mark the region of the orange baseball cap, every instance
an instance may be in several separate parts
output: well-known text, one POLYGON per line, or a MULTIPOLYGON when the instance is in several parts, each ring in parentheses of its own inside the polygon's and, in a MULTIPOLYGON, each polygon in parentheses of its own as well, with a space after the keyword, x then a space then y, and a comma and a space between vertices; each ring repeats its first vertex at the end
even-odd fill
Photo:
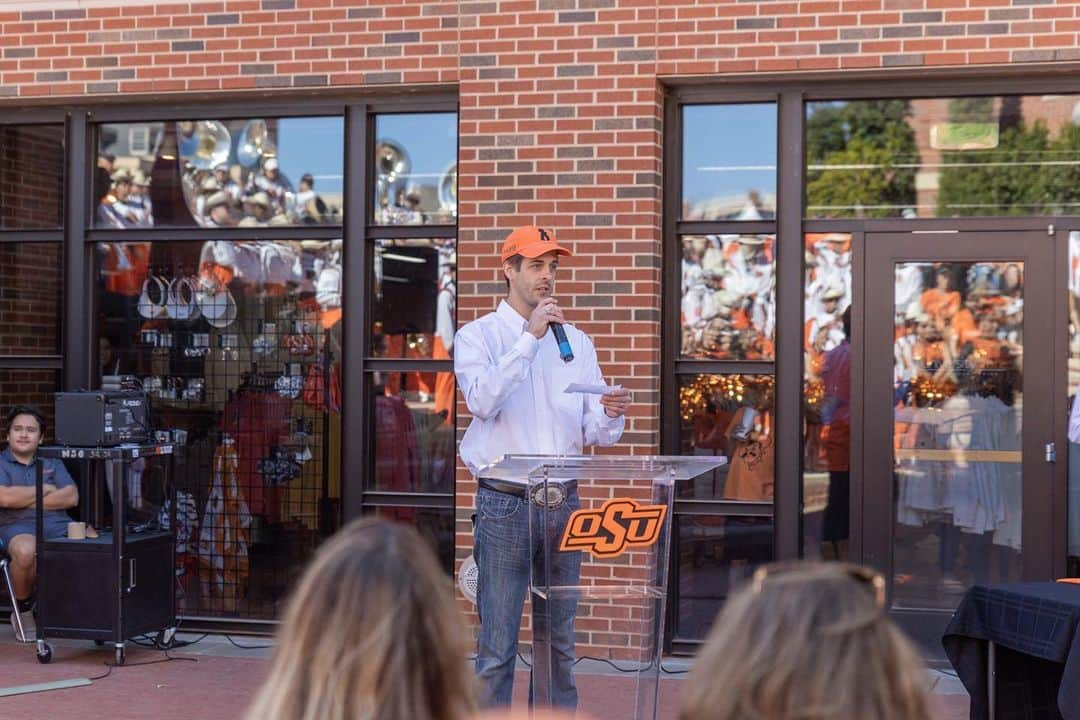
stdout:
POLYGON ((569 256, 573 255, 571 251, 559 245, 553 233, 536 226, 523 226, 512 231, 506 239, 501 249, 501 261, 504 262, 513 256, 519 254, 527 258, 535 258, 550 252, 555 252, 569 256))

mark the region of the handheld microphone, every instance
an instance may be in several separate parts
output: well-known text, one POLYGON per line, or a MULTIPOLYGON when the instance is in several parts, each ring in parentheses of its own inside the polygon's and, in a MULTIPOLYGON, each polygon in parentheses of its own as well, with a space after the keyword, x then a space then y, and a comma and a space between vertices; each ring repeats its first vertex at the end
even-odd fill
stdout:
POLYGON ((563 327, 561 323, 554 322, 550 322, 549 325, 553 333, 558 344, 561 359, 566 363, 573 361, 574 357, 572 350, 563 327))

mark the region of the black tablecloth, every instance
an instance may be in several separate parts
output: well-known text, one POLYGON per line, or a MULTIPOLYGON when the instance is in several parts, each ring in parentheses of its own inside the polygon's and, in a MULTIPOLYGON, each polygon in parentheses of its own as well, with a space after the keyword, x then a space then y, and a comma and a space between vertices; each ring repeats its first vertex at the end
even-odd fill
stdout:
POLYGON ((1066 720, 1080 720, 1080 585, 1048 582, 973 586, 965 595, 945 631, 942 641, 946 653, 971 697, 971 719, 982 720, 988 717, 987 696, 987 641, 996 642, 998 718, 1062 717, 1066 720), (1002 705, 1008 700, 1017 701, 1022 694, 1022 702, 1012 702, 1010 711, 1002 712, 1002 705))

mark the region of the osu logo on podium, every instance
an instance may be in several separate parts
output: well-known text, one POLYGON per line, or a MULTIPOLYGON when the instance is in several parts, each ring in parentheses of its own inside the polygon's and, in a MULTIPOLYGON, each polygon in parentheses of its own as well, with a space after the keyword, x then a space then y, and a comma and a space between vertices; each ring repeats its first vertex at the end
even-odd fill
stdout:
POLYGON ((655 543, 659 537, 667 509, 666 505, 641 505, 631 498, 614 498, 609 500, 598 510, 581 509, 574 512, 569 519, 560 547, 562 551, 587 551, 597 558, 609 558, 617 556, 632 548, 648 547, 655 543))

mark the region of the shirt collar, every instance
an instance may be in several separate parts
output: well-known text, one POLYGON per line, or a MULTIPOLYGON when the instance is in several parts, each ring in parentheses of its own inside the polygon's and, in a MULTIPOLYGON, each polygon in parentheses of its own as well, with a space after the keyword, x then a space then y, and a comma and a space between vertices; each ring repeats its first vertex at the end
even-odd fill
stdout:
POLYGON ((528 325, 528 321, 519 314, 506 300, 501 300, 495 313, 501 318, 515 331, 521 331, 528 325))
POLYGON ((14 455, 9 445, 0 453, 0 457, 9 462, 17 464, 22 465, 17 459, 14 455))

